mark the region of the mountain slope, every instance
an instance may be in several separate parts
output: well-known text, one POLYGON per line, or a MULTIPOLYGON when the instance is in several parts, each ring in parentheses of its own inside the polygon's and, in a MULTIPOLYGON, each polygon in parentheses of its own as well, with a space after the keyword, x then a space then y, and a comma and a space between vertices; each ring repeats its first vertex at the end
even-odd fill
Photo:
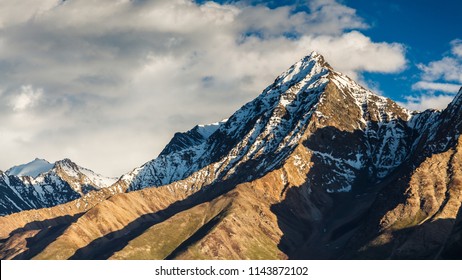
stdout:
POLYGON ((393 258, 461 258, 450 246, 460 246, 462 187, 460 147, 460 132, 462 128, 462 89, 445 111, 410 112, 391 100, 378 96, 332 68, 320 54, 313 53, 295 64, 282 74, 254 100, 246 104, 226 120, 206 127, 198 126, 187 132, 176 134, 158 157, 122 177, 108 189, 90 193, 75 201, 50 208, 0 217, 0 224, 11 225, 0 231, 0 258, 73 259, 323 259, 360 258, 384 259, 393 258), (34 224, 34 216, 40 216, 42 212, 47 219, 34 224), (52 236, 42 242, 41 236, 52 236))
MULTIPOLYGON (((461 242, 460 236, 454 237, 457 227, 461 227, 457 217, 461 210, 462 196, 462 165, 460 132, 462 128, 462 88, 455 98, 443 112, 434 111, 426 124, 422 126, 414 145, 416 150, 403 165, 401 170, 381 189, 379 196, 370 209, 371 213, 361 227, 360 234, 350 241, 349 246, 355 249, 354 254, 350 252, 345 256, 350 257, 372 258, 385 255, 392 258, 406 259, 411 258, 447 258, 448 242, 461 242), (360 254, 356 253, 358 249, 360 254)), ((460 258, 462 254, 451 252, 450 256, 460 258)), ((416 118, 427 117, 429 110, 416 118)))

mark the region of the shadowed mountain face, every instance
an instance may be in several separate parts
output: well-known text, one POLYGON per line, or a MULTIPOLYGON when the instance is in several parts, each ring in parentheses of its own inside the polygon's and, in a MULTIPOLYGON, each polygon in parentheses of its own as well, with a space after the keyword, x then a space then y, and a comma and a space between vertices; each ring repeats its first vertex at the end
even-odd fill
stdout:
POLYGON ((123 176, 110 187, 83 196, 71 202, 45 209, 25 211, 0 218, 0 259, 232 259, 411 259, 460 258, 461 237, 462 167, 460 132, 462 128, 462 90, 445 111, 410 112, 388 99, 378 96, 330 67, 321 55, 313 53, 295 64, 282 74, 254 100, 248 103, 227 119, 211 125, 197 126, 185 133, 177 133, 157 158, 123 176))

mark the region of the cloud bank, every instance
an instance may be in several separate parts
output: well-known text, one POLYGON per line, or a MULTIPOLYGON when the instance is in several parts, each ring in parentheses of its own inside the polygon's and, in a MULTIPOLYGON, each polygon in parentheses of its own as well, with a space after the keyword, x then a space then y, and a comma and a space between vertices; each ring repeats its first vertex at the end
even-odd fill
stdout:
MULTIPOLYGON (((246 102, 254 98, 284 70, 311 51, 316 50, 323 54, 333 67, 357 78, 364 72, 391 73, 401 71, 406 65, 403 45, 387 42, 375 42, 359 31, 369 26, 351 8, 332 0, 312 1, 307 12, 296 12, 292 6, 269 8, 263 5, 252 5, 242 2, 228 5, 209 2, 201 4, 188 0, 118 0, 76 0, 12 1, 3 2, 0 11, 0 116, 2 122, 0 129, 0 170, 40 157, 51 161, 68 157, 80 164, 107 175, 117 176, 155 157, 176 131, 184 131, 199 123, 209 123, 224 119, 246 102)), ((460 54, 459 43, 455 42, 454 53, 460 54)), ((438 71, 428 70, 429 75, 440 75, 438 71)))

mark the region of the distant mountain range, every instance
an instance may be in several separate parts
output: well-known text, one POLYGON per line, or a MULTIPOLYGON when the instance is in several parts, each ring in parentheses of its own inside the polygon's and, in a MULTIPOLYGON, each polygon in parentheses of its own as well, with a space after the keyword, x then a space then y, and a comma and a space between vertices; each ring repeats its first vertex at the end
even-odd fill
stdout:
POLYGON ((13 167, 4 172, 0 171, 0 214, 4 215, 25 210, 36 209, 53 206, 71 201, 83 196, 91 191, 95 191, 108 187, 114 183, 117 179, 104 177, 88 169, 79 166, 68 159, 58 161, 53 164, 45 160, 38 158, 29 163, 13 167))
POLYGON ((462 88, 445 110, 409 111, 391 100, 375 94, 331 67, 320 54, 313 52, 283 73, 254 100, 246 104, 227 119, 213 124, 196 126, 185 133, 176 133, 158 157, 117 179, 105 178, 66 159, 53 164, 41 159, 0 172, 0 213, 7 216, 0 217, 0 258, 5 259, 330 259, 439 259, 462 258, 462 169, 460 132, 462 128, 462 88))

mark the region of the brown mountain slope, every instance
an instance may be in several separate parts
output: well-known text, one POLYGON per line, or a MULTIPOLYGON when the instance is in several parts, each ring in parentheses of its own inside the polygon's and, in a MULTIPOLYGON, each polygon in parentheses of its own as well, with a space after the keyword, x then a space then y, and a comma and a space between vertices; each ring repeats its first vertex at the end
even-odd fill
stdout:
POLYGON ((30 253, 38 249, 33 247, 41 248, 39 251, 51 241, 62 233, 60 232, 68 226, 84 213, 102 201, 120 192, 119 186, 112 186, 107 188, 90 192, 84 196, 76 200, 49 208, 34 210, 29 210, 0 217, 0 253, 0 259, 9 259, 14 258, 27 259, 31 257, 30 253))
MULTIPOLYGON (((279 247, 280 241, 283 234, 278 225, 278 216, 271 207, 286 199, 287 191, 292 188, 297 188, 304 183, 304 172, 294 166, 294 161, 290 160, 281 168, 273 171, 254 181, 237 185, 234 189, 219 197, 179 213, 171 218, 148 229, 140 236, 130 241, 124 248, 112 255, 110 259, 162 259, 166 258, 187 259, 284 259, 288 256, 279 247), (172 235, 174 232, 174 237, 169 239, 166 235, 172 235)), ((293 210, 305 214, 306 219, 310 219, 319 211, 314 205, 311 209, 306 204, 293 210)), ((297 149, 294 153, 300 157, 309 155, 305 149, 297 149)), ((312 195, 305 188, 303 192, 306 199, 312 195)))
MULTIPOLYGON (((263 177, 252 182, 240 184, 223 195, 219 195, 207 190, 192 195, 193 191, 180 191, 175 184, 158 188, 152 188, 130 193, 116 195, 92 208, 70 225, 65 232, 34 258, 39 259, 96 258, 131 259, 172 258, 211 259, 278 259, 287 257, 278 247, 283 233, 278 227, 278 217, 271 208, 285 199, 289 189, 303 185, 305 173, 294 165, 296 160, 291 159, 280 169, 272 171, 263 177)), ((316 206, 310 206, 305 203, 292 209, 309 221, 320 213, 316 206)), ((308 150, 300 148, 295 151, 298 159, 310 156, 308 150)), ((303 199, 306 203, 311 195, 304 187, 303 199)), ((222 187, 218 184, 212 187, 218 189, 222 187)))
POLYGON ((433 155, 427 158, 416 168, 410 171, 406 170, 394 181, 384 188, 379 195, 377 200, 371 209, 373 213, 363 225, 357 237, 350 242, 356 246, 360 243, 359 251, 353 250, 354 254, 348 253, 348 257, 374 258, 383 257, 403 259, 410 258, 439 258, 442 251, 450 239, 453 232, 457 216, 461 208, 462 196, 462 167, 461 138, 455 147, 445 152, 433 155))

